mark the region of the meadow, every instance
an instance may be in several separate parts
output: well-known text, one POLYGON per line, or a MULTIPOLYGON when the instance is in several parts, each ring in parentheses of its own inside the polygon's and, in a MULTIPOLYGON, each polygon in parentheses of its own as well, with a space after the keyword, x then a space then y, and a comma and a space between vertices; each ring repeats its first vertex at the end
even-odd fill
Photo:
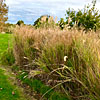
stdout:
MULTIPOLYGON (((0 66, 0 100, 29 100, 25 98, 27 97, 25 97, 23 92, 21 88, 20 88, 16 85, 14 85, 14 82, 17 82, 15 80, 15 76, 9 69, 8 71, 6 67, 4 67, 1 63, 0 66)), ((1 57, 4 52, 7 51, 8 47, 11 47, 12 45, 11 46, 12 42, 12 34, 0 34, 0 64, 2 60, 1 57)), ((8 65, 7 67, 9 67, 8 65)))
POLYGON ((32 27, 24 25, 20 26, 18 26, 14 29, 13 44, 13 51, 15 59, 15 62, 17 66, 12 69, 16 71, 16 68, 22 71, 22 74, 17 77, 24 83, 30 86, 34 91, 38 91, 36 92, 42 95, 37 99, 39 100, 45 100, 45 98, 49 99, 50 100, 99 100, 100 96, 100 91, 99 93, 100 87, 100 57, 100 51, 99 53, 100 47, 100 36, 99 32, 89 31, 86 34, 85 32, 81 30, 73 29, 69 30, 69 29, 60 30, 58 27, 54 28, 42 28, 36 29, 32 27), (55 93, 51 92, 55 90, 55 93), (62 95, 63 93, 63 96, 59 96, 62 95), (44 84, 43 86, 41 85, 44 84))
MULTIPOLYGON (((15 24, 11 24, 7 23, 5 24, 1 24, 1 29, 2 33, 0 33, 0 90, 0 100, 38 100, 100 100, 100 17, 99 10, 96 9, 96 0, 93 0, 91 5, 84 6, 84 8, 77 11, 69 8, 66 12, 66 21, 62 18, 57 22, 52 16, 46 15, 42 16, 35 21, 33 25, 28 25, 24 24, 24 21, 20 20, 15 24)), ((4 15, 8 13, 8 6, 5 10, 5 4, 3 10, 5 11, 4 15)), ((6 19, 8 19, 7 15, 6 19)))
POLYGON ((2 52, 3 53, 8 47, 9 42, 11 41, 11 36, 13 35, 9 34, 0 34, 0 56, 2 52))

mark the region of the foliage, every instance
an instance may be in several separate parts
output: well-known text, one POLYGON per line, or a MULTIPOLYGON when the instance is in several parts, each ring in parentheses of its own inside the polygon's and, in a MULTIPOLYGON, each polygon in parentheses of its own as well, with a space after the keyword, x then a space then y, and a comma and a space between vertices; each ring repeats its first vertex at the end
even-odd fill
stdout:
POLYGON ((19 26, 25 23, 23 22, 25 21, 20 20, 17 22, 17 26, 18 24, 19 26))
POLYGON ((44 15, 39 18, 34 22, 34 26, 37 28, 47 28, 51 26, 53 27, 55 22, 54 21, 53 17, 52 16, 44 15))
POLYGON ((62 30, 63 28, 64 30, 66 23, 62 17, 58 23, 58 24, 62 30))
POLYGON ((78 27, 79 28, 83 27, 87 32, 87 30, 91 30, 91 29, 95 31, 100 27, 100 16, 99 11, 95 8, 96 4, 96 0, 93 0, 92 3, 92 5, 85 6, 84 9, 80 10, 80 9, 77 11, 76 12, 73 8, 72 11, 70 8, 66 11, 67 15, 66 19, 67 19, 66 23, 70 25, 69 26, 73 27, 74 26, 78 27), (70 22, 68 22, 70 17, 70 20, 71 18, 70 22))
POLYGON ((40 27, 41 22, 40 21, 41 17, 39 18, 34 22, 34 26, 36 26, 36 28, 40 27))
POLYGON ((6 20, 7 22, 8 17, 7 16, 8 12, 8 8, 4 1, 5 0, 0 0, 0 32, 4 30, 5 24, 6 20))
POLYGON ((10 34, 14 32, 13 31, 16 25, 15 24, 7 23, 6 24, 5 32, 10 34))

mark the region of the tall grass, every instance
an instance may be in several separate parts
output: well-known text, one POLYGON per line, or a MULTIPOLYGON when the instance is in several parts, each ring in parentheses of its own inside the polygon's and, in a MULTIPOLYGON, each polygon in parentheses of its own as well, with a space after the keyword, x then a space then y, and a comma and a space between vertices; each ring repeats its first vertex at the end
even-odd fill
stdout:
MULTIPOLYGON (((52 80, 54 84, 56 79, 56 85, 58 86, 60 83, 60 91, 62 91, 63 92, 73 100, 99 100, 100 98, 100 49, 100 42, 99 33, 89 32, 86 35, 83 31, 71 30, 64 30, 62 31, 58 28, 52 29, 54 28, 46 29, 36 29, 29 27, 26 26, 22 27, 16 27, 16 28, 14 32, 14 53, 16 61, 16 63, 20 65, 22 69, 30 71, 31 70, 37 70, 35 69, 41 70, 49 76, 46 78, 46 82, 52 80), (65 55, 67 58, 65 62, 64 60, 65 55)), ((57 86, 52 85, 52 86, 56 87, 57 86)))

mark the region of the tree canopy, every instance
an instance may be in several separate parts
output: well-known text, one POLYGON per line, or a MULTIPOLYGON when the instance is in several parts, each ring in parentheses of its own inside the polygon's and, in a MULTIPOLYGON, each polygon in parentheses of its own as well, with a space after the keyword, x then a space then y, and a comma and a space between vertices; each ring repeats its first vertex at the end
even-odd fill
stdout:
POLYGON ((58 24, 62 30, 63 28, 64 30, 65 26, 67 26, 71 28, 76 27, 79 29, 83 28, 85 31, 92 30, 96 31, 99 27, 100 29, 100 13, 98 9, 97 11, 96 4, 96 0, 93 0, 92 3, 92 4, 85 5, 83 9, 78 9, 78 11, 75 10, 70 8, 67 10, 66 11, 66 20, 65 22, 63 18, 62 17, 58 24))
POLYGON ((8 19, 8 7, 5 3, 5 0, 0 0, 0 31, 3 31, 5 24, 5 23, 8 19))
POLYGON ((16 24, 20 26, 20 25, 24 24, 24 21, 23 20, 19 20, 16 24))
POLYGON ((69 24, 71 27, 75 26, 75 25, 79 27, 77 28, 83 27, 86 29, 84 30, 94 29, 92 30, 96 31, 96 29, 100 27, 100 17, 99 10, 97 10, 95 6, 96 6, 96 0, 93 0, 92 3, 92 5, 89 5, 88 3, 88 5, 83 8, 85 9, 80 10, 80 9, 77 11, 76 12, 73 8, 72 11, 70 8, 66 11, 67 15, 66 19, 67 19, 66 23, 68 24, 68 18, 71 18, 71 20, 69 24))

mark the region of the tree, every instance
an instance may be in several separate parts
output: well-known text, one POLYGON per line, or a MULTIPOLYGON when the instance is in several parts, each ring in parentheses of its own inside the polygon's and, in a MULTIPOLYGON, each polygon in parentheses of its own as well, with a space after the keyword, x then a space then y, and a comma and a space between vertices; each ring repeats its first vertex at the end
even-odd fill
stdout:
POLYGON ((39 18, 34 22, 34 26, 37 28, 39 28, 41 24, 40 20, 41 22, 41 17, 39 18))
POLYGON ((68 24, 68 19, 70 16, 71 20, 69 24, 69 26, 71 26, 72 27, 76 25, 78 28, 83 27, 85 27, 83 28, 87 31, 91 29, 95 31, 99 28, 100 28, 100 16, 99 11, 95 8, 96 2, 96 0, 93 0, 92 3, 92 5, 88 5, 83 8, 85 9, 80 10, 80 9, 76 12, 73 8, 72 10, 70 9, 69 9, 66 11, 67 15, 66 19, 67 19, 66 23, 68 24))
POLYGON ((0 0, 0 31, 3 31, 5 26, 5 23, 8 19, 8 7, 5 3, 5 0, 0 0))
POLYGON ((61 18, 59 22, 58 20, 58 23, 59 27, 63 30, 65 28, 65 24, 66 24, 63 18, 61 18))
POLYGON ((44 15, 42 16, 35 21, 34 24, 35 27, 38 28, 43 27, 41 28, 46 27, 44 28, 52 26, 56 23, 55 22, 52 16, 46 15, 44 15))
POLYGON ((19 26, 25 23, 23 22, 25 21, 20 20, 17 22, 17 26, 18 24, 19 26))

